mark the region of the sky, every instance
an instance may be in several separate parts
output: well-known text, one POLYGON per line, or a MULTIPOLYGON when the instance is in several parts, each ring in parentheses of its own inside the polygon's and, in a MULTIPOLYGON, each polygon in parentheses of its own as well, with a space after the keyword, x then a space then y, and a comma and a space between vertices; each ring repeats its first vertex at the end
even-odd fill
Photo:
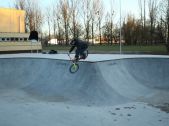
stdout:
MULTIPOLYGON (((139 9, 138 0, 121 0, 121 15, 122 21, 127 15, 128 14, 136 15, 135 16, 137 19, 139 16, 139 9)), ((115 24, 119 24, 120 20, 120 0, 103 0, 104 8, 104 13, 106 14, 108 10, 110 13, 111 3, 112 3, 114 11, 114 22, 115 24)), ((0 0, 0 7, 8 8, 13 6, 13 4, 14 0, 0 0)), ((40 1, 40 4, 45 11, 46 6, 52 5, 50 4, 53 3, 54 0, 38 0, 40 1)), ((56 1, 58 0, 55 0, 56 1)))
MULTIPOLYGON (((128 13, 133 14, 137 17, 139 14, 138 0, 121 0, 121 7, 122 17, 126 16, 127 14, 128 13)), ((104 5, 105 9, 105 13, 107 9, 110 9, 110 4, 111 2, 109 1, 112 1, 114 10, 115 10, 115 16, 116 18, 119 17, 120 11, 120 0, 103 0, 104 5)), ((7 8, 12 6, 13 5, 13 1, 15 0, 0 0, 0 7, 5 7, 7 8)), ((40 0, 42 6, 44 6, 44 7, 48 5, 52 5, 51 4, 53 0, 40 0)))
MULTIPOLYGON (((123 16, 127 15, 127 13, 132 13, 130 14, 138 15, 139 13, 139 11, 138 0, 121 0, 121 11, 123 16)), ((115 13, 119 14, 120 12, 120 0, 103 0, 104 4, 105 4, 105 8, 110 8, 110 4, 111 2, 109 1, 112 1, 113 6, 115 13)))

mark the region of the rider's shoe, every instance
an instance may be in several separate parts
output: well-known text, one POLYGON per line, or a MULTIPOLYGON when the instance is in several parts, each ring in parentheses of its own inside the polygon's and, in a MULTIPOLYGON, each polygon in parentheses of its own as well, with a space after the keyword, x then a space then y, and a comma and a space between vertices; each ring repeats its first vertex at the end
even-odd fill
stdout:
POLYGON ((86 59, 86 55, 82 55, 81 54, 80 59, 86 59))
POLYGON ((84 59, 86 58, 82 56, 81 58, 80 56, 80 59, 84 59))

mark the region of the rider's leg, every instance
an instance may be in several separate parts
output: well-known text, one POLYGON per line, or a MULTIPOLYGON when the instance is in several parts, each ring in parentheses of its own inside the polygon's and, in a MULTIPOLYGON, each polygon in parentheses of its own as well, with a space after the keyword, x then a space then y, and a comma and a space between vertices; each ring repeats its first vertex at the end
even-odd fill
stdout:
POLYGON ((85 53, 81 53, 80 55, 80 59, 85 59, 86 58, 86 54, 85 53))
POLYGON ((86 54, 83 52, 85 52, 87 48, 84 48, 80 50, 80 59, 86 59, 86 54))
POLYGON ((79 60, 80 50, 77 49, 75 52, 75 59, 73 59, 77 62, 79 60))

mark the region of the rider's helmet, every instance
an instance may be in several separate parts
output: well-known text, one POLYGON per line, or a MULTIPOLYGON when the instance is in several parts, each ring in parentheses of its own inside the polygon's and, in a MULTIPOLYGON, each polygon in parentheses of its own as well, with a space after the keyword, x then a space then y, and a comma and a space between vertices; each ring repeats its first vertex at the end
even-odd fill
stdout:
POLYGON ((75 45, 75 44, 77 40, 76 38, 75 38, 71 40, 70 45, 75 45))

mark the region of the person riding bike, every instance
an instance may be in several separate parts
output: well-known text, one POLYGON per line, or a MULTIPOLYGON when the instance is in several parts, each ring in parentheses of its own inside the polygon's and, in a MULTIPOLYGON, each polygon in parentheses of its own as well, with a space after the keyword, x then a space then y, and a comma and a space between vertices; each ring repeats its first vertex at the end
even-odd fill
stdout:
POLYGON ((75 55, 74 60, 75 61, 77 61, 81 59, 85 59, 86 58, 86 54, 84 53, 87 49, 88 47, 88 43, 85 41, 83 41, 79 39, 76 38, 74 39, 70 42, 71 47, 69 51, 70 54, 74 49, 76 47, 75 55))

